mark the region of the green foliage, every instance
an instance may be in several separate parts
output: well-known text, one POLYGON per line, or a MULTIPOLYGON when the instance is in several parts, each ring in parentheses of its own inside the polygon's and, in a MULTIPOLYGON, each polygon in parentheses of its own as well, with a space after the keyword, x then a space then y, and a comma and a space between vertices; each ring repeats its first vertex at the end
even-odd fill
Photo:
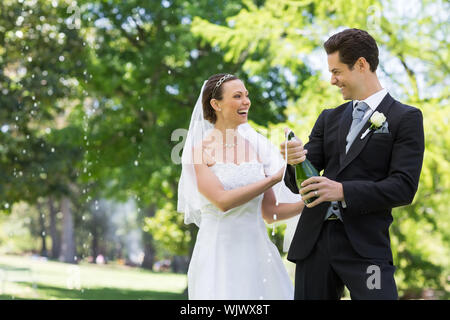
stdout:
POLYGON ((196 228, 192 225, 184 225, 184 216, 176 211, 172 203, 168 202, 165 206, 158 210, 154 218, 146 218, 145 222, 144 231, 151 233, 156 241, 167 251, 177 255, 189 255, 195 241, 197 232, 196 228))
POLYGON ((24 203, 23 202, 16 205, 9 216, 4 215, 0 215, 0 254, 18 254, 24 252, 38 251, 40 249, 35 239, 36 234, 33 234, 31 227, 37 223, 37 213, 24 203))
MULTIPOLYGON (((2 93, 0 97, 0 125, 2 129, 0 133, 0 177, 2 182, 0 186, 0 208, 6 211, 10 211, 14 202, 24 200, 33 203, 39 197, 55 189, 53 177, 61 180, 62 176, 59 172, 58 162, 65 156, 60 154, 55 157, 55 147, 51 140, 59 134, 58 130, 68 125, 63 122, 69 99, 75 99, 79 92, 76 77, 82 78, 81 69, 85 62, 81 38, 76 30, 71 29, 63 20, 67 15, 63 8, 54 5, 49 1, 20 1, 2 1, 0 8, 0 89, 2 93), (57 156, 59 161, 54 161, 57 156)), ((64 139, 65 146, 56 152, 62 152, 68 148, 73 139, 64 139)), ((68 138, 67 134, 63 132, 60 137, 68 138)))

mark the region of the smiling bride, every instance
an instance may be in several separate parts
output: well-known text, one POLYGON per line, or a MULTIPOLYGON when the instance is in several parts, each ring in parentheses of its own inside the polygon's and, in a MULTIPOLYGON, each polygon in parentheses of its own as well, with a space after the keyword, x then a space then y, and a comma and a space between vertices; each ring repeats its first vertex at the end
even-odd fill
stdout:
POLYGON ((189 299, 293 299, 294 292, 292 282, 289 277, 276 246, 270 241, 264 220, 268 223, 283 220, 296 221, 304 206, 300 196, 289 191, 282 181, 285 169, 285 162, 276 148, 264 137, 256 132, 247 122, 251 103, 246 87, 241 80, 231 74, 218 74, 212 76, 204 83, 193 112, 182 156, 182 173, 180 178, 178 194, 178 211, 185 214, 185 222, 198 224, 199 230, 188 272, 188 287, 189 299))

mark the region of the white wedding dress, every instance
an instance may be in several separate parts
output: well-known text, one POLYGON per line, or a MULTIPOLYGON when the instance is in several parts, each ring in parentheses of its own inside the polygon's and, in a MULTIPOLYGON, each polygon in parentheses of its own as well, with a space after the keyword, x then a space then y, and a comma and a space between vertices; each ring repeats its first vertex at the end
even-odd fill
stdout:
MULTIPOLYGON (((226 212, 222 212, 205 198, 206 204, 201 211, 201 222, 188 272, 188 289, 189 299, 219 299, 228 300, 232 299, 273 300, 283 299, 289 300, 294 298, 294 288, 276 246, 270 241, 261 212, 263 193, 250 201, 226 212)), ((257 181, 265 177, 262 163, 255 161, 238 164, 230 163, 217 163, 210 167, 221 182, 226 190, 237 188, 257 181)))

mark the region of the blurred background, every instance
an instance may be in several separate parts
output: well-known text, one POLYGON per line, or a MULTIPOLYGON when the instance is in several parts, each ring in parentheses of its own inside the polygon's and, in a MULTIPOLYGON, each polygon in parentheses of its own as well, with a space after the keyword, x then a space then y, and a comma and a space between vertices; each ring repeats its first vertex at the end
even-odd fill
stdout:
MULTIPOLYGON (((71 1, 67 0, 1 0, 0 5, 0 299, 186 299, 186 273, 197 231, 197 226, 184 224, 182 214, 176 212, 177 187, 181 168, 176 160, 182 152, 183 139, 173 131, 188 126, 192 110, 204 80, 214 73, 233 73, 245 82, 253 104, 249 117, 251 124, 278 145, 282 140, 282 128, 289 125, 304 142, 322 109, 334 107, 344 102, 337 88, 331 86, 323 43, 330 35, 349 27, 365 29, 376 39, 380 50, 379 78, 394 98, 421 109, 424 116, 426 148, 419 188, 412 205, 394 209, 391 240, 400 299, 448 299, 450 295, 450 167, 449 100, 450 88, 449 65, 449 2, 442 0, 323 1, 311 0, 126 0, 71 1)), ((271 238, 281 250, 284 229, 280 224, 271 238)), ((292 278, 293 265, 285 261, 292 278)))

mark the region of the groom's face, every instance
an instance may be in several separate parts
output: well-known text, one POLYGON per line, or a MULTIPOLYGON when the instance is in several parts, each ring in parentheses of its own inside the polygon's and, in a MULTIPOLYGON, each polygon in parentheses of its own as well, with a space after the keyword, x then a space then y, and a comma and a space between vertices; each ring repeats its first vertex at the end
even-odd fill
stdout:
POLYGON ((339 52, 337 51, 333 53, 328 55, 328 66, 331 73, 331 84, 339 87, 342 94, 344 100, 353 100, 357 95, 362 81, 360 72, 355 68, 350 69, 348 65, 341 62, 339 56, 339 52))

